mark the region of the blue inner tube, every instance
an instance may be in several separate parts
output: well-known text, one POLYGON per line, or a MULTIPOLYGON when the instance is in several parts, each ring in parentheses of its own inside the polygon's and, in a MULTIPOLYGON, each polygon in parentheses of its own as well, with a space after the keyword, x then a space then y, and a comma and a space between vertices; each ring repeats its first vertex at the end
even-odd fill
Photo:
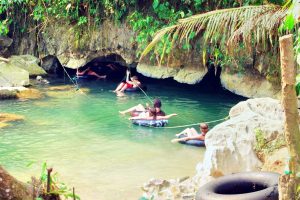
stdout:
POLYGON ((163 127, 168 124, 168 120, 132 120, 132 123, 136 125, 150 127, 163 127))
POLYGON ((146 89, 147 91, 147 87, 146 86, 142 86, 139 88, 140 87, 129 88, 125 89, 125 92, 137 92, 141 91, 140 88, 145 91, 146 89))
MULTIPOLYGON (((181 141, 178 143, 194 146, 201 147, 205 147, 205 141, 201 140, 190 140, 186 141, 181 141)), ((178 137, 179 138, 181 138, 185 137, 183 134, 178 137)))

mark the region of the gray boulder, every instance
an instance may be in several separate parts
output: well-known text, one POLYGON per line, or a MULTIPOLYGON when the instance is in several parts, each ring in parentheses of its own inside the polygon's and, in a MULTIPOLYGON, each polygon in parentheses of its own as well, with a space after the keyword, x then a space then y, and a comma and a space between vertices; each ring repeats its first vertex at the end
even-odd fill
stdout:
POLYGON ((10 63, 2 62, 0 62, 0 87, 14 87, 25 86, 29 85, 29 72, 10 63))
POLYGON ((45 70, 38 65, 39 60, 35 57, 30 55, 20 55, 18 56, 11 56, 9 59, 9 64, 19 68, 21 68, 29 72, 29 76, 45 75, 47 74, 45 70))

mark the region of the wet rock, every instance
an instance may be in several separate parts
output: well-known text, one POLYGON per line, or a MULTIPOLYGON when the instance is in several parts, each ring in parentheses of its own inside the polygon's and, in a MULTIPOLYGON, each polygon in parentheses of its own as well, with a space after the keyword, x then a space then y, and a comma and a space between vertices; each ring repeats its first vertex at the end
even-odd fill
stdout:
POLYGON ((18 56, 11 56, 9 59, 9 64, 13 65, 13 66, 21 68, 27 71, 28 71, 30 76, 45 75, 47 74, 45 70, 38 65, 39 59, 35 57, 30 55, 20 55, 18 56))
POLYGON ((14 99, 17 98, 17 91, 5 89, 0 89, 0 100, 10 99, 14 99))
POLYGON ((0 113, 0 123, 2 123, 11 122, 24 120, 24 116, 19 115, 15 114, 5 113, 0 113))
POLYGON ((47 91, 46 94, 47 96, 55 98, 64 99, 70 98, 80 95, 87 95, 85 94, 89 92, 89 89, 87 88, 83 88, 77 89, 73 87, 72 89, 68 90, 57 90, 47 91))
POLYGON ((60 86, 52 86, 47 89, 50 91, 57 91, 70 90, 74 89, 74 86, 72 85, 62 85, 60 86))
POLYGON ((20 99, 39 99, 43 97, 42 93, 39 90, 30 88, 31 89, 22 90, 17 92, 17 97, 20 99))
POLYGON ((10 124, 0 122, 0 129, 3 128, 10 126, 10 124))

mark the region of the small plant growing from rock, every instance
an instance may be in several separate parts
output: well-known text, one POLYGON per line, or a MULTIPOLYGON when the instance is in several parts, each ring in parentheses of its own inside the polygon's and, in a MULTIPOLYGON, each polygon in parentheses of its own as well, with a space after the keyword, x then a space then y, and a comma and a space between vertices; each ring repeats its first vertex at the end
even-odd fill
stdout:
POLYGON ((271 140, 267 140, 264 136, 265 135, 263 131, 261 129, 257 129, 255 130, 256 140, 256 144, 254 148, 259 159, 263 162, 265 161, 265 156, 285 146, 286 146, 284 135, 278 134, 278 135, 275 139, 271 140))
POLYGON ((32 183, 34 190, 35 196, 37 196, 38 197, 34 200, 59 200, 63 199, 60 197, 65 197, 63 198, 67 200, 69 199, 76 200, 80 200, 79 196, 75 194, 75 190, 70 188, 64 183, 60 181, 59 181, 57 172, 52 175, 51 174, 53 170, 52 168, 48 168, 46 162, 44 162, 42 166, 41 176, 37 179, 33 177, 32 179, 32 183))

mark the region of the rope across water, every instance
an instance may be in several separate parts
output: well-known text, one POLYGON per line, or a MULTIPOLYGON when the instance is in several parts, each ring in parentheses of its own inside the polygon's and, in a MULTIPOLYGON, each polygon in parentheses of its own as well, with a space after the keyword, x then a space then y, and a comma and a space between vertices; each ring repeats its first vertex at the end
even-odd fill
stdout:
POLYGON ((229 116, 225 116, 227 117, 221 119, 209 121, 196 123, 192 124, 183 125, 168 127, 152 127, 155 128, 159 128, 172 129, 179 128, 188 127, 192 126, 199 125, 202 123, 210 124, 211 123, 222 121, 229 119, 229 116))

